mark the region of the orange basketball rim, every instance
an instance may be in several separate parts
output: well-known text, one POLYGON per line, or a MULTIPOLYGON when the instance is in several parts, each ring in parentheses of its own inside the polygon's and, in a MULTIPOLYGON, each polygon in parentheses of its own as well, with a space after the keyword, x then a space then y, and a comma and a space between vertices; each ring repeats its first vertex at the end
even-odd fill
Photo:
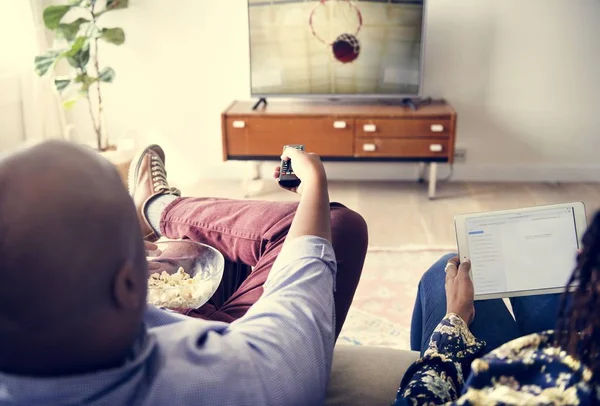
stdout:
POLYGON ((362 27, 363 21, 362 14, 358 7, 349 0, 320 0, 319 3, 312 11, 309 18, 309 24, 314 37, 327 46, 331 48, 334 58, 341 63, 350 63, 356 60, 360 54, 360 43, 357 37, 362 27))

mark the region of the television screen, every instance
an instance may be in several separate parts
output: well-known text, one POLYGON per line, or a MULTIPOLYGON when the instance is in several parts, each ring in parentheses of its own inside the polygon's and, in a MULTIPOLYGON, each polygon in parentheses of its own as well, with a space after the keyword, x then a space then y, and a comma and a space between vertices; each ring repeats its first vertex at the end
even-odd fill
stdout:
POLYGON ((424 0, 249 0, 249 16, 251 67, 251 88, 253 96, 295 95, 350 96, 354 95, 389 96, 419 96, 421 77, 422 41, 424 25, 424 0))

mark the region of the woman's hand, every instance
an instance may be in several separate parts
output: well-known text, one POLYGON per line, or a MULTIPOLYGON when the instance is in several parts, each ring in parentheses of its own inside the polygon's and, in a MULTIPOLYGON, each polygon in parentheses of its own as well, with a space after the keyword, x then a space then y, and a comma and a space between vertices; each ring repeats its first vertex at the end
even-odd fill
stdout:
MULTIPOLYGON (((283 160, 291 160, 294 173, 302 182, 298 188, 289 189, 302 195, 302 190, 306 189, 307 185, 314 186, 321 186, 326 185, 326 175, 324 167, 319 156, 313 153, 309 153, 288 147, 284 151, 280 158, 283 160)), ((278 179, 280 175, 280 166, 276 166, 274 173, 274 178, 278 179)))
POLYGON ((448 261, 446 268, 446 276, 445 285, 447 300, 447 312, 458 314, 468 325, 472 322, 475 316, 474 299, 474 287, 470 275, 471 263, 467 262, 460 263, 458 257, 454 257, 448 261))

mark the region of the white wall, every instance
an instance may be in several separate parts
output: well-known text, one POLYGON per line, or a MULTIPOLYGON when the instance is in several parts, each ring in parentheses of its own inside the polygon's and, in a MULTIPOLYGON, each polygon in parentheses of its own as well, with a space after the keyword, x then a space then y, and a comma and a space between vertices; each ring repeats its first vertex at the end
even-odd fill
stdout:
POLYGON ((26 53, 31 50, 31 42, 29 37, 20 32, 22 19, 24 18, 21 7, 16 0, 9 0, 3 4, 3 12, 0 12, 0 152, 14 148, 25 141, 25 129, 23 117, 23 106, 22 71, 26 58, 33 64, 33 56, 29 57, 26 53))
POLYGON ((25 141, 24 133, 21 86, 20 79, 18 75, 11 71, 7 70, 0 70, 0 152, 12 149, 25 141))
MULTIPOLYGON (((424 94, 449 99, 458 111, 458 146, 468 149, 468 164, 456 166, 456 179, 526 180, 600 180, 600 2, 596 0, 429 0, 424 94)), ((249 98, 249 60, 246 0, 130 0, 130 9, 114 14, 108 22, 123 26, 127 34, 127 43, 119 48, 104 47, 103 62, 115 67, 117 81, 106 89, 108 127, 115 136, 137 136, 142 144, 147 140, 161 143, 167 149, 169 172, 183 183, 196 181, 199 177, 240 177, 245 167, 237 162, 222 163, 220 114, 232 100, 249 98)), ((329 164, 329 171, 333 178, 364 178, 387 179, 415 175, 412 166, 403 164, 329 164)), ((80 137, 85 135, 87 112, 83 104, 74 111, 80 137)))
POLYGON ((26 143, 32 145, 44 139, 63 137, 63 121, 62 109, 59 105, 50 77, 40 79, 34 72, 34 57, 44 50, 52 35, 43 25, 41 16, 44 2, 49 0, 24 1, 20 0, 3 0, 3 8, 0 14, 0 154, 11 150, 26 143))

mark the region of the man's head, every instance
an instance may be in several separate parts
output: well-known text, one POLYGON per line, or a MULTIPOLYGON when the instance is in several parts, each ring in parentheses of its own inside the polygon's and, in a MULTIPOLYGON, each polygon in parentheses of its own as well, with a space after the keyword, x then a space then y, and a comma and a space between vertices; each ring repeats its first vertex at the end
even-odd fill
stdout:
POLYGON ((114 167, 92 150, 61 142, 49 142, 19 152, 0 160, 0 338, 0 371, 21 375, 44 376, 77 374, 117 366, 126 358, 140 330, 146 297, 147 264, 135 208, 114 167))

